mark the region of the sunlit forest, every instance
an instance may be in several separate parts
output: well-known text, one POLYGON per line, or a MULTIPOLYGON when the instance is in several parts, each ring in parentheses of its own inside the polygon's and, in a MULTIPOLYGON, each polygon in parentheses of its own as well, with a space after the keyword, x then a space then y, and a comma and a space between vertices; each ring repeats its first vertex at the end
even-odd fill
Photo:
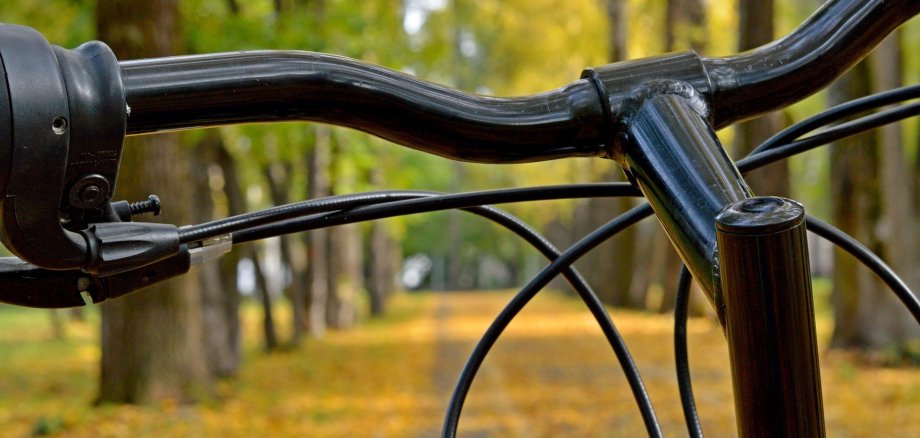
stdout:
MULTIPOLYGON (((457 377, 476 342, 514 293, 548 263, 521 238, 481 218, 460 210, 413 215, 309 231, 245 244, 181 277, 99 305, 49 311, 0 305, 0 436, 437 436, 457 377)), ((822 4, 815 0, 20 0, 0 3, 0 22, 32 26, 52 43, 69 49, 91 40, 105 41, 120 60, 247 50, 303 50, 343 55, 472 93, 494 96, 521 96, 547 91, 576 81, 586 67, 690 49, 706 56, 725 56, 758 47, 793 30, 822 4)), ((126 142, 114 198, 138 202, 155 193, 162 201, 164 214, 152 219, 184 226, 307 199, 385 189, 464 192, 499 188, 627 180, 614 160, 587 158, 509 165, 462 163, 408 149, 352 129, 312 123, 262 123, 133 136, 126 142)), ((620 366, 588 311, 566 283, 558 279, 536 297, 510 326, 480 370, 460 420, 460 436, 643 436, 646 430, 620 366)), ((884 284, 845 253, 811 234, 809 240, 828 436, 916 436, 920 422, 920 326, 884 284)), ((800 199, 809 213, 842 229, 881 256, 913 291, 920 286, 920 123, 915 117, 810 151, 746 175, 754 193, 800 199)), ((608 309, 636 359, 666 436, 686 435, 674 369, 673 316, 680 261, 657 221, 645 220, 595 249, 575 264, 608 309)), ((741 158, 778 131, 832 106, 870 94, 920 83, 920 22, 916 17, 886 39, 872 54, 825 90, 789 108, 725 128, 717 134, 731 157, 741 158)), ((689 344, 691 370, 703 429, 709 437, 737 434, 726 340, 708 300, 696 289, 690 303, 689 344)), ((598 198, 500 205, 564 248, 641 201, 628 198, 598 198)))

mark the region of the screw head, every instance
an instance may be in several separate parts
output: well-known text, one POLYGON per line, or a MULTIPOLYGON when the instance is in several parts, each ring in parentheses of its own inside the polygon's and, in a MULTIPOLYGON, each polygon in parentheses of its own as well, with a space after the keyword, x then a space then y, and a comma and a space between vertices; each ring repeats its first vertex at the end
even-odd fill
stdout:
POLYGON ((61 116, 55 118, 52 122, 52 131, 57 135, 63 135, 67 130, 68 126, 68 122, 66 118, 61 116))
POLYGON ((101 193, 101 189, 95 185, 91 185, 83 189, 79 197, 85 202, 90 203, 96 200, 101 193))
POLYGON ((110 185, 106 178, 101 175, 95 174, 90 174, 82 177, 70 188, 68 199, 71 206, 76 208, 83 209, 97 208, 106 202, 108 198, 110 189, 110 185))

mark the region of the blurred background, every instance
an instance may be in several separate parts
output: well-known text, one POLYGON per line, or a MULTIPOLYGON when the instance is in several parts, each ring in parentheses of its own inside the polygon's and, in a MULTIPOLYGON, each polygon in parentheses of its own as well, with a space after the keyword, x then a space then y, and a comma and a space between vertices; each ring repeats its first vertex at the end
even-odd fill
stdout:
MULTIPOLYGON (((463 212, 444 212, 318 230, 243 246, 177 280, 98 306, 64 312, 0 307, 0 428, 13 436, 58 434, 64 436, 253 436, 436 436, 451 388, 473 343, 512 293, 547 263, 512 234, 463 212)), ((122 59, 257 49, 297 49, 341 54, 475 93, 509 96, 545 91, 575 81, 585 67, 688 48, 709 56, 727 55, 759 46, 790 31, 821 5, 818 0, 95 0, 21 0, 0 3, 0 21, 35 27, 54 44, 70 48, 92 39, 103 40, 122 59)), ((238 126, 132 138, 126 144, 116 198, 137 201, 156 193, 165 205, 162 220, 179 224, 196 223, 297 200, 383 188, 453 191, 623 179, 612 160, 580 159, 521 165, 492 166, 453 162, 402 148, 352 130, 304 123, 238 126)), ((484 367, 460 427, 479 436, 592 435, 641 435, 641 420, 612 355, 588 315, 559 282, 522 314, 484 367)), ((829 430, 837 436, 906 435, 920 427, 915 411, 920 402, 920 329, 890 292, 852 259, 814 238, 811 244, 829 430)), ((813 151, 749 175, 755 193, 788 196, 803 201, 810 213, 837 225, 885 258, 914 290, 920 289, 920 226, 920 125, 914 119, 813 151)), ((683 434, 670 350, 670 326, 679 262, 655 221, 647 220, 586 256, 577 266, 607 304, 638 360, 668 434, 683 434)), ((915 18, 833 86, 795 106, 721 131, 718 135, 732 156, 741 157, 776 131, 834 104, 920 80, 920 23, 915 18)), ((691 359, 705 428, 716 437, 735 433, 724 342, 704 299, 698 296, 693 304, 691 359)), ((563 248, 639 201, 595 199, 504 206, 563 248)))

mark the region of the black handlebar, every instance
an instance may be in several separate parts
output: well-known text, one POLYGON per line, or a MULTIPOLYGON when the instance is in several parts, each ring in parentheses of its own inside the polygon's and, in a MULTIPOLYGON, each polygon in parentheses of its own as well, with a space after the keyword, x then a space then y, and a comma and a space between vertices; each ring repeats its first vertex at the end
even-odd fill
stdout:
POLYGON ((920 1, 912 0, 833 0, 826 3, 805 22, 784 38, 750 51, 729 57, 704 59, 703 63, 711 81, 712 97, 713 125, 718 128, 740 120, 790 105, 822 89, 858 62, 895 29, 920 12, 920 1))
POLYGON ((794 103, 823 88, 863 57, 891 31, 920 11, 920 3, 914 0, 874 1, 831 0, 795 31, 774 43, 731 57, 702 59, 692 51, 623 62, 587 70, 586 78, 553 91, 526 97, 496 98, 468 94, 378 66, 338 56, 306 52, 278 51, 245 52, 126 61, 120 63, 127 101, 131 111, 127 130, 129 135, 167 130, 235 123, 292 120, 309 120, 357 128, 406 146, 458 160, 497 163, 534 161, 575 156, 599 156, 611 153, 610 123, 616 124, 636 87, 648 81, 677 81, 690 83, 709 105, 712 124, 717 128, 794 103))
MULTIPOLYGON (((613 64, 586 70, 582 79, 552 91, 526 97, 498 98, 473 95, 420 80, 399 72, 342 57, 306 52, 245 52, 117 62, 105 44, 92 42, 71 51, 52 46, 36 31, 20 26, 0 25, 0 238, 15 255, 33 265, 0 262, 0 280, 36 278, 38 268, 46 284, 72 281, 85 273, 93 278, 131 278, 118 284, 135 287, 157 278, 141 275, 144 267, 176 260, 189 250, 178 244, 178 229, 151 225, 127 226, 111 201, 124 136, 220 124, 290 120, 312 120, 359 129, 413 148, 458 160, 499 163, 535 161, 576 156, 607 156, 629 166, 621 153, 628 124, 648 94, 664 91, 691 96, 692 110, 718 127, 791 104, 822 88, 864 56, 893 29, 920 12, 920 0, 831 0, 791 35, 752 51, 726 58, 702 58, 691 51, 613 64)), ((45 305, 78 302, 73 288, 66 299, 49 297, 45 305)), ((188 267, 185 263, 174 263, 170 275, 188 267)), ((37 298, 23 299, 30 305, 42 305, 37 298)))
POLYGON ((604 114, 594 85, 585 80, 546 93, 520 98, 496 98, 468 94, 385 68, 343 57, 319 53, 287 51, 260 51, 128 61, 120 63, 130 114, 127 134, 140 134, 164 130, 236 123, 293 120, 308 120, 353 127, 407 146, 454 159, 491 162, 523 162, 575 156, 598 156, 604 153, 599 129, 604 123, 604 114))

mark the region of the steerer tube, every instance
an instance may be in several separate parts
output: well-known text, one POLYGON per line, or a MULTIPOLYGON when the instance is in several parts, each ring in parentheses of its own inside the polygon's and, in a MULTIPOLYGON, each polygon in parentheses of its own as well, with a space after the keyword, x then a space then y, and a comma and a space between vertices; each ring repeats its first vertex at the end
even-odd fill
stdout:
POLYGON ((805 228, 804 210, 800 204, 780 198, 766 197, 748 199, 729 206, 717 218, 717 232, 722 290, 725 303, 725 325, 730 354, 739 437, 823 437, 825 433, 811 286, 805 228))
POLYGON ((803 208, 798 203, 778 198, 755 198, 722 149, 714 133, 704 119, 692 88, 684 84, 672 83, 650 87, 660 93, 642 93, 644 100, 634 114, 625 114, 629 122, 618 159, 644 194, 681 257, 712 301, 728 339, 740 437, 824 437, 823 412, 803 208))

